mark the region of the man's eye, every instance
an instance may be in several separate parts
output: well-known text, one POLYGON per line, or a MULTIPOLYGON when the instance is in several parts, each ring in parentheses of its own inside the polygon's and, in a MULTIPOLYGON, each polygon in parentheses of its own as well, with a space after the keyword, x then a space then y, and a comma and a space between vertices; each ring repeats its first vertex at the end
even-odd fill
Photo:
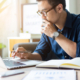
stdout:
POLYGON ((45 12, 46 11, 42 11, 43 15, 45 12))

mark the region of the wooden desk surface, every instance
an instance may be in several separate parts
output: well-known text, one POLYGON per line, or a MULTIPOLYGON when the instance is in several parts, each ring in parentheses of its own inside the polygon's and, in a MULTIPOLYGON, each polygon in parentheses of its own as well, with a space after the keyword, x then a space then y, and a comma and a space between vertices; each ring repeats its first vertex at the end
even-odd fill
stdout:
MULTIPOLYGON (((20 74, 12 76, 11 76, 4 78, 0 78, 0 80, 21 80, 32 70, 41 70, 39 69, 44 70, 42 69, 47 70, 51 70, 51 69, 41 68, 29 67, 25 68, 15 69, 16 70, 22 70, 26 72, 24 74, 20 74)), ((77 74, 77 79, 75 80, 80 80, 80 70, 76 70, 77 74)), ((6 69, 0 68, 0 72, 8 71, 6 69)), ((64 70, 66 70, 65 68, 64 70)), ((53 70, 54 69, 52 69, 52 70, 53 70)), ((56 70, 56 69, 55 68, 55 70, 56 70)), ((57 68, 57 70, 58 70, 58 69, 57 68)), ((63 70, 63 69, 62 68, 62 70, 63 70)))

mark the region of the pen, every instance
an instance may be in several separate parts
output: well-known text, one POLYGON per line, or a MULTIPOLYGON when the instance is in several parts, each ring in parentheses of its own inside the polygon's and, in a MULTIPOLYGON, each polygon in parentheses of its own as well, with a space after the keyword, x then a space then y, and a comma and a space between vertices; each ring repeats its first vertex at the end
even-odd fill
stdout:
MULTIPOLYGON (((31 51, 18 51, 18 53, 31 53, 31 51)), ((15 53, 17 51, 11 51, 11 53, 15 53)))

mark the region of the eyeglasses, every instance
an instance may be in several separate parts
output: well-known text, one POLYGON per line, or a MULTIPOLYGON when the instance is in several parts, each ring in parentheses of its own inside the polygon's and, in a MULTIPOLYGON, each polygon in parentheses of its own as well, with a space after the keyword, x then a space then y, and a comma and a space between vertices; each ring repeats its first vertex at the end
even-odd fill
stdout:
POLYGON ((42 12, 37 11, 37 13, 40 17, 42 15, 47 16, 47 13, 53 9, 53 7, 47 11, 40 11, 42 12))

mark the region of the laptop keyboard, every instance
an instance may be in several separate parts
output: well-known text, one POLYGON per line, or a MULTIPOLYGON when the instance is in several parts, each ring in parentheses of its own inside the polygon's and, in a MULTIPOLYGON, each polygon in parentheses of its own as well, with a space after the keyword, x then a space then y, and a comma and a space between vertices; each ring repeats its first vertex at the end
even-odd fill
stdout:
POLYGON ((17 62, 10 60, 3 60, 6 66, 11 66, 9 67, 14 66, 25 65, 25 64, 18 62, 17 62))

